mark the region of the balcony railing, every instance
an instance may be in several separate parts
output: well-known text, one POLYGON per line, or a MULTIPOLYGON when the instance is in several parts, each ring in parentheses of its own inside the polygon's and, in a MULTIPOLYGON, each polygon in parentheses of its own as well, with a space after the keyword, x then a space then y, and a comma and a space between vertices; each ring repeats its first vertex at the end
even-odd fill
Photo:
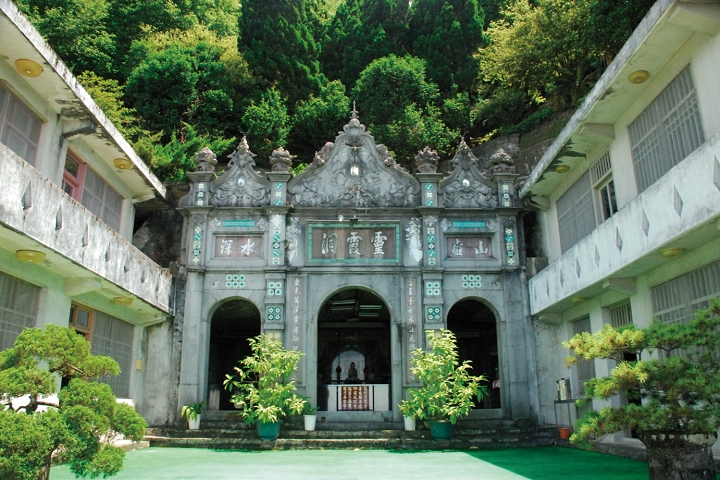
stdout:
POLYGON ((171 288, 171 275, 155 263, 80 204, 71 198, 60 188, 19 157, 4 145, 0 144, 0 224, 15 230, 141 299, 163 312, 168 313, 171 288))
MULTIPOLYGON (((610 277, 633 277, 665 261, 657 252, 676 243, 701 228, 713 230, 716 239, 717 233, 715 222, 720 218, 720 140, 720 134, 716 134, 639 195, 530 280, 529 285, 530 291, 531 313, 537 314, 590 287, 596 286, 610 277), (640 259, 647 260, 652 253, 654 258, 637 268, 633 267, 640 259)), ((691 247, 699 246, 691 241, 687 243, 691 247)))

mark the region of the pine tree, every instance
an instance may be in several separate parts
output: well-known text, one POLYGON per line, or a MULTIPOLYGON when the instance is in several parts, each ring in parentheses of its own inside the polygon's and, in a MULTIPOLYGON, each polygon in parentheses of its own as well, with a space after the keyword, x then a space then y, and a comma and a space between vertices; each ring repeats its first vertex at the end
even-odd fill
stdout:
POLYGON ((403 44, 407 29, 406 19, 407 11, 407 3, 399 0, 347 0, 339 6, 335 16, 328 26, 323 38, 321 60, 324 73, 331 79, 339 79, 347 86, 352 86, 358 78, 361 71, 374 60, 393 54, 400 56, 406 53, 403 44))
POLYGON ((412 55, 426 60, 428 76, 433 82, 437 83, 443 93, 450 93, 455 85, 460 92, 471 91, 475 85, 478 69, 477 61, 474 56, 484 40, 483 31, 484 13, 477 0, 415 0, 410 10, 410 40, 412 55))
POLYGON ((269 86, 276 86, 287 98, 291 106, 319 90, 321 82, 318 59, 318 48, 308 27, 304 0, 248 0, 242 3, 242 14, 239 21, 240 36, 238 43, 241 52, 247 61, 251 72, 262 79, 269 86))

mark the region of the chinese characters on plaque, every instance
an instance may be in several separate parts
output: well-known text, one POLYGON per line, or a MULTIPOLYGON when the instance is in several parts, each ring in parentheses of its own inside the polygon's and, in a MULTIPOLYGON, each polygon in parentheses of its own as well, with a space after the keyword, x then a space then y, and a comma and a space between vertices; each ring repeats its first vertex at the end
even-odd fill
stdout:
POLYGON ((233 257, 248 258, 246 257, 258 258, 261 256, 262 244, 262 237, 258 235, 253 236, 219 236, 215 237, 215 258, 224 258, 233 257))
POLYGON ((311 262, 331 263, 336 262, 366 263, 383 262, 399 262, 399 225, 391 224, 309 224, 309 256, 311 262))
POLYGON ((417 281, 414 277, 405 278, 405 310, 407 314, 406 334, 407 338, 407 350, 406 352, 408 369, 407 373, 410 380, 414 380, 414 376, 410 370, 410 361, 412 353, 418 346, 418 329, 417 322, 419 309, 417 303, 417 281))
MULTIPOLYGON (((289 342, 291 350, 302 350, 302 339, 303 327, 302 316, 303 312, 302 303, 304 297, 303 288, 303 277, 289 277, 290 294, 289 303, 289 322, 288 326, 289 330, 289 342)), ((299 362, 291 379, 299 383, 302 378, 299 362)))
POLYGON ((492 247, 492 241, 490 237, 484 236, 473 237, 469 236, 463 236, 459 237, 451 236, 446 236, 446 246, 447 258, 465 258, 469 259, 486 258, 493 258, 492 247))
POLYGON ((370 410, 369 386, 341 386, 341 401, 339 410, 370 410))

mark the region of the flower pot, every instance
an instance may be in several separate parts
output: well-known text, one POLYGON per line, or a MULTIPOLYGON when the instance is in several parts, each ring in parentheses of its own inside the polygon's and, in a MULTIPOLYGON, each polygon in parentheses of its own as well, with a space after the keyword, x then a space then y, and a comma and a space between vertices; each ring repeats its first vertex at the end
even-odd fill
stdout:
POLYGON ((191 430, 199 430, 201 418, 201 415, 197 415, 194 419, 188 419, 188 429, 191 430))
POLYGON ((671 480, 684 479, 710 480, 715 478, 715 469, 711 447, 717 439, 717 433, 705 434, 687 435, 671 431, 646 431, 640 434, 640 439, 646 447, 648 467, 651 480, 660 479, 667 479, 671 480))
POLYGON ((307 431, 314 431, 316 425, 317 415, 312 414, 314 415, 303 415, 304 419, 304 429, 307 431))
POLYGON ((560 439, 564 440, 568 440, 570 436, 570 428, 564 427, 562 427, 558 429, 560 439))
POLYGON ((404 418, 404 422, 405 430, 408 431, 414 431, 416 426, 414 417, 409 417, 405 416, 404 418))
POLYGON ((273 422, 267 423, 258 422, 256 425, 257 434, 260 439, 264 441, 274 441, 279 436, 280 428, 280 422, 273 422))
POLYGON ((446 421, 429 421, 429 427, 431 432, 431 436, 435 439, 440 440, 447 440, 452 436, 453 426, 450 422, 446 421))

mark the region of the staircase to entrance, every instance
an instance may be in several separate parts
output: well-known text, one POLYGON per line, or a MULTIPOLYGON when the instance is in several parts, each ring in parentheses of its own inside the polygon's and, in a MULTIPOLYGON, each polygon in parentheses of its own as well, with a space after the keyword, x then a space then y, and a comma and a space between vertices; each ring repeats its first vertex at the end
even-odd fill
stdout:
POLYGON ((184 427, 148 428, 145 439, 153 446, 254 450, 317 449, 386 449, 409 450, 458 449, 484 449, 518 447, 547 446, 557 443, 557 428, 553 426, 537 426, 518 428, 512 421, 494 420, 459 420, 455 426, 453 437, 449 440, 433 440, 428 429, 405 431, 402 422, 354 422, 324 421, 320 411, 315 431, 304 431, 301 418, 294 418, 284 422, 278 439, 271 442, 258 440, 254 427, 250 427, 233 411, 211 411, 203 414, 200 430, 189 430, 184 427))

